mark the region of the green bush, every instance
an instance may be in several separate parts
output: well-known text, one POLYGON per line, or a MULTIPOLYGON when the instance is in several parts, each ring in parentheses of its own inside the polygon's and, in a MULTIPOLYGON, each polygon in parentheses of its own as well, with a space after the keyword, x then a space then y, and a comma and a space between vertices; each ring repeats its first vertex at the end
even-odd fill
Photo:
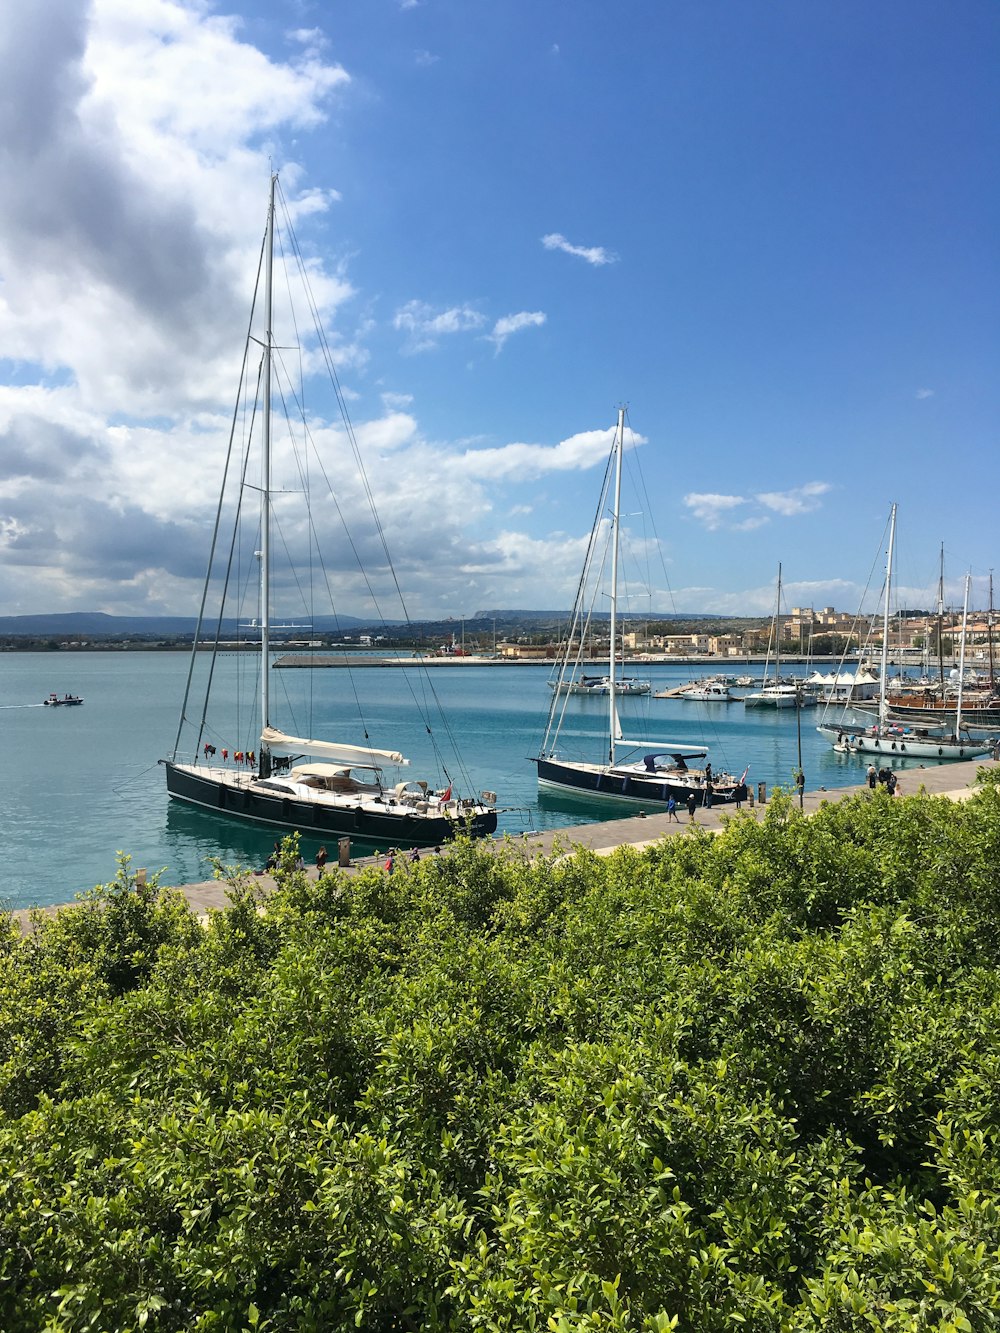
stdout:
POLYGON ((459 844, 447 856, 313 882, 297 870, 291 841, 272 897, 236 875, 227 908, 199 923, 176 892, 134 880, 123 857, 118 878, 21 938, 11 926, 0 937, 0 1326, 5 1330, 553 1330, 978 1330, 1000 1325, 1000 899, 1000 792, 989 782, 967 803, 863 793, 805 818, 779 795, 760 824, 738 816, 714 839, 699 831, 603 858, 579 851, 545 862, 514 846, 459 844))

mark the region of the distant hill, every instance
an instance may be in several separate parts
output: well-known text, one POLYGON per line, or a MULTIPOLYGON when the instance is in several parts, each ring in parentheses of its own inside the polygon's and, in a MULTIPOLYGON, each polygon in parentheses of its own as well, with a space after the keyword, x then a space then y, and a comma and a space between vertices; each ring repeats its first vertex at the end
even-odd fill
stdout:
MULTIPOLYGON (((144 617, 118 616, 95 612, 74 612, 70 613, 0 616, 0 635, 67 638, 73 636, 115 639, 138 636, 159 639, 193 635, 196 624, 195 617, 144 617)), ((317 617, 311 628, 317 632, 334 633, 340 630, 354 631, 367 623, 357 618, 345 616, 335 620, 331 617, 317 617)), ((247 622, 230 619, 223 622, 223 635, 234 636, 239 628, 247 628, 247 622)), ((279 619, 274 626, 280 632, 282 623, 279 619)))
MULTIPOLYGON (((19 637, 63 639, 76 638, 119 640, 129 638, 170 639, 194 636, 195 617, 119 616, 96 612, 71 612, 9 616, 0 616, 0 637, 19 637)), ((461 624, 468 630, 485 632, 495 624, 507 630, 512 626, 541 627, 565 625, 570 611, 521 610, 478 611, 475 616, 438 619, 412 622, 413 627, 429 634, 457 634, 461 624)), ((279 617, 271 627, 278 638, 286 631, 299 634, 352 635, 362 632, 380 633, 405 621, 376 622, 352 616, 320 616, 309 625, 298 623, 284 623, 279 617)), ((691 621, 717 619, 705 614, 651 613, 625 617, 632 621, 691 621)), ((245 620, 228 619, 222 623, 223 637, 236 637, 242 629, 244 636, 249 624, 245 620)), ((594 612, 594 621, 608 621, 609 612, 594 612)))

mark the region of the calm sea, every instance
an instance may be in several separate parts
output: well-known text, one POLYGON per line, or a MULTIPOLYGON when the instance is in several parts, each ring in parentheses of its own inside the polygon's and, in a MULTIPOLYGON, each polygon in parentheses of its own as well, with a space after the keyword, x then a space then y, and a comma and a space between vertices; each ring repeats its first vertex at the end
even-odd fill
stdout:
MULTIPOLYGON (((273 833, 190 809, 167 799, 160 760, 173 746, 188 660, 186 653, 123 652, 0 654, 0 730, 4 767, 0 899, 14 908, 70 901, 77 892, 115 878, 117 852, 130 854, 133 868, 164 871, 164 882, 180 884, 211 878, 213 856, 225 864, 262 865, 273 841, 273 833), (81 708, 49 708, 41 704, 48 692, 83 696, 81 708)), ((596 821, 599 812, 539 799, 532 756, 538 752, 551 693, 546 666, 446 666, 427 673, 475 787, 498 793, 501 832, 513 833, 596 821)), ((739 772, 748 764, 750 782, 789 785, 798 758, 795 711, 745 710, 741 703, 707 704, 643 697, 619 701, 625 736, 707 744, 715 768, 739 772)), ((338 729, 338 719, 354 720, 361 700, 372 745, 399 748, 414 761, 410 772, 418 777, 431 756, 400 668, 279 671, 279 691, 294 696, 312 695, 318 736, 358 743, 353 725, 338 729)), ((864 767, 859 759, 835 754, 815 731, 818 709, 807 709, 801 716, 801 751, 809 788, 835 787, 860 782, 864 767)), ((590 758, 602 755, 607 701, 573 698, 570 703, 574 741, 584 745, 593 736, 590 758)), ((670 664, 643 669, 657 691, 698 675, 690 666, 670 664)), ((219 688, 235 693, 237 675, 247 664, 234 654, 217 665, 219 688)), ((306 840, 303 853, 310 861, 317 848, 306 840)))

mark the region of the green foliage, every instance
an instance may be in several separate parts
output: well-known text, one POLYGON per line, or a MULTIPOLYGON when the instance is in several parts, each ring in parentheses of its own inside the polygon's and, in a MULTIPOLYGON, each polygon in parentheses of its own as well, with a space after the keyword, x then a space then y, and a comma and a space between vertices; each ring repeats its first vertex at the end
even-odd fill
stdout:
POLYGON ((276 892, 264 897, 253 878, 233 876, 228 907, 199 923, 177 893, 135 881, 124 857, 116 880, 21 938, 10 928, 0 936, 0 1326, 12 1333, 93 1329, 208 1330, 667 1330, 979 1330, 1000 1325, 1000 889, 1000 791, 990 781, 967 803, 865 793, 803 819, 794 800, 778 793, 761 824, 736 816, 718 838, 697 830, 646 849, 532 860, 515 844, 492 849, 461 841, 446 856, 314 881, 296 869, 297 843, 285 842, 276 892))

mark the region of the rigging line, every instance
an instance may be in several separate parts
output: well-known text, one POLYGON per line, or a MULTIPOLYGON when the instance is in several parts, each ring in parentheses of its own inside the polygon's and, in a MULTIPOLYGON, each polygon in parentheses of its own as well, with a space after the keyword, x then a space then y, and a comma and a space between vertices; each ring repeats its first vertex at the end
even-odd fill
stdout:
MULTIPOLYGON (((601 516, 606 505, 614 472, 612 456, 609 452, 599 497, 588 537, 583 564, 574 599, 567 635, 566 651, 550 705, 542 743, 542 753, 550 752, 550 744, 557 744, 564 723, 569 702, 569 690, 562 691, 558 688, 564 681, 568 683, 574 673, 579 671, 586 635, 592 621, 593 606, 600 583, 600 573, 594 583, 593 599, 587 614, 587 589, 592 573, 597 547, 601 516), (569 670, 574 639, 577 643, 577 654, 573 671, 569 670)), ((606 564, 610 533, 605 541, 601 572, 606 564)))
MULTIPOLYGON (((245 341, 238 388, 232 417, 221 486, 217 503, 206 573, 197 617, 194 637, 173 751, 173 759, 177 758, 182 730, 185 724, 202 626, 204 622, 209 586, 209 579, 214 562, 218 539, 226 485, 233 454, 242 393, 245 387, 253 322, 266 244, 266 229, 258 259, 258 267, 245 341)), ((196 758, 206 722, 208 689, 199 725, 195 751, 196 758)), ((209 690, 213 674, 209 673, 209 690)), ((217 626, 216 645, 220 632, 217 626)))
MULTIPOLYGON (((858 633, 860 647, 860 635, 859 626, 862 619, 861 610, 871 589, 876 570, 880 565, 882 557, 882 549, 887 541, 891 518, 886 521, 878 550, 872 561, 859 606, 845 640, 845 644, 835 670, 835 676, 839 676, 845 665, 855 633, 858 633)), ((841 703, 832 699, 827 699, 820 717, 820 724, 824 722, 835 702, 841 703)), ((871 639, 871 620, 869 616, 869 630, 865 642, 866 648, 871 639)), ((880 589, 884 592, 884 578, 880 589)), ((858 663, 859 671, 861 660, 859 656, 858 663)))
MULTIPOLYGON (((306 446, 308 430, 306 422, 305 401, 305 385, 306 381, 303 358, 303 339, 300 333, 289 278, 289 266, 285 259, 283 236, 279 229, 277 241, 281 261, 279 271, 284 277, 288 310, 294 334, 294 348, 298 357, 298 375, 296 381, 289 375, 289 386, 292 398, 299 405, 303 436, 303 447, 300 455, 291 427, 292 417, 286 408, 285 417, 293 447, 293 451, 306 499, 306 507, 310 540, 308 547, 307 566, 309 577, 307 584, 308 598, 303 597, 303 605, 308 607, 310 622, 315 623, 314 582, 312 571, 314 551, 318 548, 317 534, 312 515, 311 494, 309 476, 309 450, 306 446), (294 392, 294 382, 302 385, 302 398, 300 404, 294 392)), ((309 685, 309 718, 313 716, 315 693, 314 678, 310 672, 309 685)), ((272 359, 276 351, 283 369, 284 363, 280 348, 272 348, 272 359)))
POLYGON ((370 511, 407 625, 412 623, 390 553, 384 527, 380 518, 352 422, 348 410, 326 334, 312 290, 308 273, 284 197, 278 186, 288 231, 289 244, 296 259, 300 277, 315 327, 317 338, 340 409, 347 437, 352 449, 370 511))
MULTIPOLYGON (((406 624, 412 627, 412 621, 389 549, 384 527, 378 512, 373 493, 337 373, 330 347, 308 276, 308 268, 302 256, 285 198, 278 181, 277 186, 291 250, 295 257, 301 282, 314 323, 317 340, 325 362, 329 378, 336 395, 347 437, 352 451, 375 528, 406 624)), ((454 743, 454 737, 431 681, 427 675, 427 686, 437 705, 439 719, 454 743)), ((368 578, 363 575, 377 609, 379 605, 368 578)), ((408 677, 407 684, 416 705, 417 700, 412 687, 412 681, 408 677)), ((326 477, 321 458, 312 445, 322 471, 326 477)), ((378 615, 387 624, 384 614, 379 607, 378 615)), ((336 501, 334 490, 326 478, 331 493, 336 501)), ((427 667, 420 667, 423 672, 427 673, 427 667)), ((351 538, 352 549, 357 550, 351 538)))
MULTIPOLYGON (((308 567, 310 571, 309 599, 303 594, 296 571, 294 576, 304 606, 312 598, 315 581, 311 575, 314 556, 318 563, 331 608, 336 606, 331 579, 322 554, 313 517, 308 474, 308 462, 310 453, 316 458, 320 471, 335 505, 357 565, 382 625, 387 624, 344 513, 309 426, 303 398, 296 392, 294 378, 289 374, 280 349, 275 349, 274 364, 278 391, 293 444, 293 452, 306 499, 310 537, 308 567), (301 454, 294 446, 294 436, 290 429, 293 414, 287 409, 289 399, 296 407, 295 420, 303 428, 303 447, 301 454), (281 378, 283 374, 287 388, 287 399, 281 378)), ((354 670, 348 665, 346 670, 364 740, 370 741, 371 737, 354 670)), ((290 316, 296 328, 296 344, 301 347, 294 311, 294 303, 290 301, 290 316)), ((290 561, 290 566, 294 571, 295 565, 290 561)), ((314 600, 311 609, 315 611, 314 600)))
MULTIPOLYGON (((348 440, 351 446, 365 495, 407 624, 412 624, 389 550, 384 528, 379 515, 350 416, 348 411, 320 315, 308 278, 308 272, 287 212, 287 205, 282 197, 291 249, 295 259, 329 377, 334 388, 348 440)), ((304 428, 331 495, 336 493, 309 430, 304 408, 289 379, 290 393, 299 410, 304 428)), ((388 624, 387 619, 367 578, 366 583, 382 624, 388 624)), ((345 530, 350 538, 350 531, 344 519, 345 530)), ((357 548, 352 539, 352 549, 357 555, 357 548)), ((291 317, 295 324, 293 305, 291 317)), ((364 571, 359 559, 359 567, 364 571)))
MULTIPOLYGON (((672 587, 664 556, 664 547, 657 530, 654 510, 648 492, 642 467, 639 458, 638 449, 634 442, 635 434, 629 421, 628 429, 633 442, 632 446, 625 455, 630 476, 634 474, 633 484, 637 492, 641 497, 644 509, 644 517, 648 517, 666 588, 670 601, 670 609, 676 613, 676 604, 672 587)), ((626 408, 626 420, 628 416, 626 408)))
MULTIPOLYGON (((611 532, 606 533, 600 568, 595 579, 592 573, 598 547, 598 536, 601 527, 600 518, 606 503, 614 473, 611 456, 609 455, 598 503, 588 539, 583 567, 574 600, 571 622, 568 628, 566 653, 560 681, 572 679, 572 675, 579 671, 587 635, 591 628, 594 607, 606 565, 611 532), (573 673, 566 672, 575 637, 578 647, 573 673), (591 604, 587 606, 587 586, 593 587, 591 604)), ((558 738, 564 724, 569 701, 569 690, 565 691, 560 703, 558 688, 550 706, 549 716, 543 740, 543 750, 548 748, 555 712, 559 710, 558 720, 555 725, 554 743, 558 743, 558 738)))

